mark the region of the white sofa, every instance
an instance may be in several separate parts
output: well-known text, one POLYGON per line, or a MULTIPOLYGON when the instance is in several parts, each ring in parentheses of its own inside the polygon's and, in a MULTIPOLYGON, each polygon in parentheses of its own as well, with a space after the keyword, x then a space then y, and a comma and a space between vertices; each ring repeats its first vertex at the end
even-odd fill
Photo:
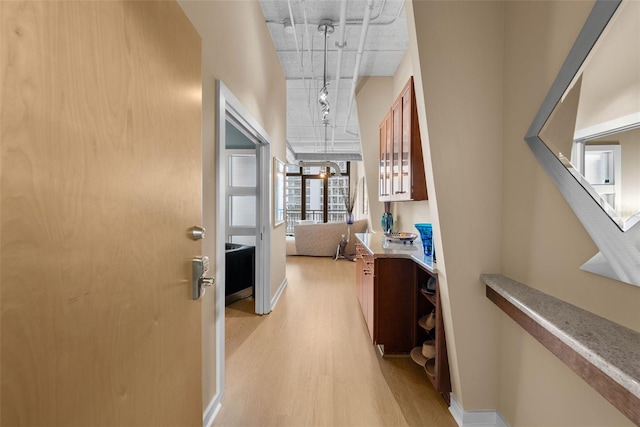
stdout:
POLYGON ((355 238, 354 233, 364 233, 367 229, 368 224, 366 219, 356 221, 349 227, 344 222, 307 224, 298 224, 294 226, 294 236, 287 236, 287 255, 320 256, 335 256, 342 235, 346 235, 349 228, 349 241, 344 254, 350 255, 355 254, 355 238))

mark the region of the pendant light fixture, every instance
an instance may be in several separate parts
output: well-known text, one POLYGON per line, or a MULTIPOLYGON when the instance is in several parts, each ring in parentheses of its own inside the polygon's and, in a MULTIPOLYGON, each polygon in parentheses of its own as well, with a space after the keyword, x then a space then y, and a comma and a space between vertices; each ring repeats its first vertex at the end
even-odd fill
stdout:
MULTIPOLYGON (((324 127, 324 153, 327 154, 327 127, 329 124, 328 116, 330 112, 330 106, 328 98, 327 66, 328 53, 327 42, 328 36, 334 32, 334 28, 330 21, 322 21, 318 27, 318 31, 324 35, 324 56, 323 79, 323 85, 319 93, 318 100, 322 113, 322 124, 324 127)), ((323 179, 326 175, 326 168, 319 174, 323 179)))
POLYGON ((323 21, 318 27, 318 31, 324 35, 324 62, 323 85, 319 93, 318 101, 322 111, 322 123, 325 127, 325 134, 326 132, 326 126, 329 124, 328 115, 330 111, 330 106, 328 98, 327 66, 327 37, 334 32, 334 28, 330 21, 323 21))

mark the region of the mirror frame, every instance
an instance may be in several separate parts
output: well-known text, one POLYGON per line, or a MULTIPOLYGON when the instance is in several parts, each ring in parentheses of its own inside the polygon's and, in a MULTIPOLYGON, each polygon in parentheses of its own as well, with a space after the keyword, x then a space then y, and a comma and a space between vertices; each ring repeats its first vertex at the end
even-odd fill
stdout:
POLYGON ((526 135, 525 140, 542 166, 572 209, 600 251, 584 264, 581 269, 640 287, 640 228, 637 224, 626 231, 622 231, 602 207, 563 164, 539 136, 542 129, 550 116, 623 0, 597 0, 594 6, 531 125, 526 135))

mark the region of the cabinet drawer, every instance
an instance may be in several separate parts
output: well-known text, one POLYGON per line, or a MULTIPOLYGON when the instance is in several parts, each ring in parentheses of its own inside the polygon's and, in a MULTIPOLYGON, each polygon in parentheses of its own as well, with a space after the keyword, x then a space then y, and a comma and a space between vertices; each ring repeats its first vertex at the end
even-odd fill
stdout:
POLYGON ((356 256, 360 258, 361 258, 368 255, 369 257, 370 255, 369 253, 364 246, 360 244, 356 244, 355 248, 356 250, 356 256))
POLYGON ((366 275, 373 275, 374 271, 374 260, 373 256, 367 254, 362 257, 363 259, 363 273, 366 275))
POLYGON ((356 247, 356 257, 362 260, 362 270, 363 274, 368 276, 373 275, 374 269, 374 258, 367 250, 363 245, 357 244, 356 247))

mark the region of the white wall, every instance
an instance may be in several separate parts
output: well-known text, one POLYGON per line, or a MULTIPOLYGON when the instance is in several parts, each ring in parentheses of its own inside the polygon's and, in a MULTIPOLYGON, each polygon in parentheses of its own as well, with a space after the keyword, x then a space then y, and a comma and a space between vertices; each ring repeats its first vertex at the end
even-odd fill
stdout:
MULTIPOLYGON (((391 209, 394 219, 394 231, 418 232, 413 225, 416 223, 428 223, 432 222, 433 216, 429 199, 422 201, 400 202, 392 203, 391 209)), ((409 48, 398 67, 394 76, 393 89, 393 95, 389 105, 394 101, 401 92, 410 77, 414 75, 414 60, 416 49, 414 38, 410 38, 409 48)), ((425 172, 430 166, 430 162, 425 162, 425 172)), ((425 134, 421 128, 421 135, 425 134)), ((423 152, 423 159, 427 157, 423 152)))
POLYGON ((630 425, 629 421, 549 352, 486 299, 478 274, 496 271, 639 331, 640 327, 640 289, 578 270, 580 266, 598 250, 522 139, 594 3, 588 2, 538 1, 414 2, 407 9, 411 32, 418 41, 413 63, 420 117, 430 198, 429 203, 436 231, 436 244, 442 248, 438 262, 441 273, 454 394, 465 410, 497 409, 511 425, 579 426, 630 425))
POLYGON ((369 203, 369 214, 372 229, 381 232, 381 224, 380 220, 384 209, 383 203, 378 201, 379 183, 379 160, 380 156, 379 145, 379 125, 391 107, 393 84, 393 77, 362 77, 359 82, 356 94, 359 127, 363 160, 363 168, 367 184, 369 203))
POLYGON ((429 2, 415 1, 407 6, 419 117, 425 160, 428 166, 427 179, 435 241, 438 257, 438 266, 454 394, 465 410, 488 409, 497 407, 497 348, 498 344, 497 313, 485 296, 484 286, 479 281, 479 274, 500 270, 500 250, 502 211, 502 179, 503 71, 503 4, 499 2, 469 1, 445 2, 429 2))
POLYGON ((622 176, 621 192, 622 202, 621 210, 624 216, 637 212, 640 204, 640 128, 634 130, 625 132, 621 134, 613 136, 606 139, 613 140, 619 140, 621 146, 622 156, 622 164, 621 168, 622 176))
MULTIPOLYGON (((581 271, 579 267, 598 251, 570 208, 539 164, 523 139, 547 92, 593 5, 591 1, 570 2, 558 1, 508 1, 505 5, 504 124, 503 170, 502 274, 633 329, 640 330, 640 288, 581 271)), ((505 315, 500 312, 499 391, 499 411, 511 425, 580 426, 618 426, 631 424, 627 419, 555 357, 505 315)))
MULTIPOLYGON (((379 125, 389 111, 394 100, 399 96, 407 81, 413 74, 413 68, 411 55, 409 51, 403 58, 393 77, 367 77, 361 78, 357 89, 356 100, 358 111, 359 128, 361 133, 364 168, 368 185, 371 223, 374 230, 381 231, 381 217, 384 211, 384 204, 378 200, 379 184, 379 171, 378 167, 379 153, 379 125)), ((431 216, 429 201, 420 201, 418 202, 392 202, 391 209, 394 219, 394 231, 416 232, 414 224, 420 222, 431 222, 431 216)))
POLYGON ((606 35, 591 56, 584 71, 580 105, 577 118, 577 130, 600 124, 628 115, 640 113, 640 50, 636 44, 640 37, 640 2, 636 1, 623 2, 613 20, 613 26, 607 31, 606 35))
MULTIPOLYGON (((222 80, 227 87, 271 137, 271 155, 285 160, 286 122, 286 90, 284 76, 260 7, 257 1, 210 1, 206 2, 180 0, 180 4, 202 37, 203 57, 203 140, 211 142, 210 146, 215 148, 215 79, 222 80)), ((203 396, 205 408, 215 394, 215 321, 217 316, 214 297, 205 298, 203 305, 203 396)), ((285 227, 281 226, 271 231, 271 295, 273 296, 285 278, 285 227)), ((209 233, 204 241, 206 253, 214 260, 215 249, 213 233, 209 233)), ((215 165, 215 151, 204 154, 204 161, 215 165)), ((204 209, 217 209, 213 203, 204 209)))
POLYGON ((373 226, 379 230, 383 204, 378 201, 378 126, 409 77, 414 74, 414 79, 429 197, 429 201, 411 202, 393 202, 392 207, 396 231, 412 231, 415 222, 432 222, 437 251, 450 361, 453 392, 466 410, 495 408, 497 404, 497 319, 478 279, 480 272, 499 271, 500 257, 502 102, 502 4, 494 2, 410 2, 406 4, 409 27, 409 49, 391 81, 387 78, 370 78, 361 83, 357 97, 361 133, 363 137, 363 154, 368 182, 376 184, 369 190, 373 226), (478 61, 479 56, 489 60, 478 61))

